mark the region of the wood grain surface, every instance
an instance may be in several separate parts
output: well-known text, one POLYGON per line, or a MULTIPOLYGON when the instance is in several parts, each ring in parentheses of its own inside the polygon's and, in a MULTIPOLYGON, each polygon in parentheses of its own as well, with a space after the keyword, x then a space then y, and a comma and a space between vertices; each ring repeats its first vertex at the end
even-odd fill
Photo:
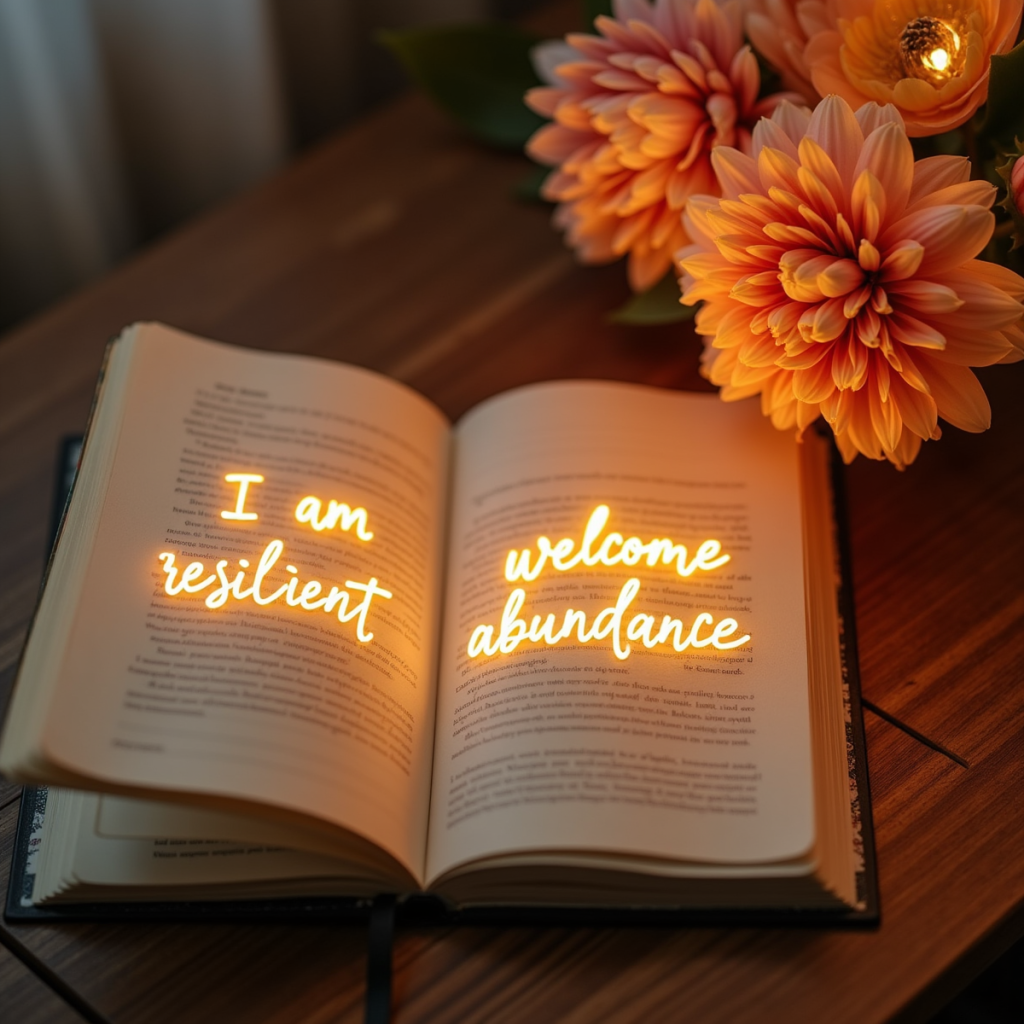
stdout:
MULTIPOLYGON (((574 1021, 689 1020, 707 1022, 924 1020, 1024 931, 1024 743, 1022 515, 1024 504, 1024 364, 981 372, 994 407, 993 429, 981 436, 950 429, 905 473, 861 459, 847 470, 863 693, 881 711, 955 756, 956 760, 870 712, 867 727, 883 918, 878 930, 744 929, 473 929, 400 931, 395 952, 396 1021, 574 1021)), ((467 142, 421 99, 408 96, 322 147, 267 184, 186 227, 95 285, 0 339, 0 687, 9 686, 43 571, 54 468, 60 437, 83 428, 105 340, 136 319, 153 319, 228 342, 339 358, 390 373, 424 392, 453 417, 498 390, 553 377, 603 377, 685 388, 707 388, 696 372, 699 346, 689 327, 629 328, 609 324, 605 315, 627 297, 622 268, 579 269, 549 226, 549 209, 512 199, 514 186, 530 169, 523 159, 484 151, 467 142)), ((59 978, 100 1020, 158 1022, 197 1021, 312 1022, 361 1019, 366 937, 350 926, 6 925, 0 969, 0 1007, 31 1006, 19 1020, 74 1021, 77 1012, 50 987, 59 978)), ((0 789, 0 854, 5 880, 16 811, 12 786, 0 789)))
POLYGON ((24 1024, 83 1024, 83 1018, 57 995, 14 955, 0 945, 0 1003, 7 1019, 24 1024))

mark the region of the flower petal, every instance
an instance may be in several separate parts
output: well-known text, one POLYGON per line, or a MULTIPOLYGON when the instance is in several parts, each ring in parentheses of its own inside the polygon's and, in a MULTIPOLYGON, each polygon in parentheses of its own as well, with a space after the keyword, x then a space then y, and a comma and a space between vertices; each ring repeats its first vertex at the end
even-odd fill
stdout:
POLYGON ((791 193, 800 192, 797 161, 782 151, 766 146, 761 149, 757 159, 759 178, 763 191, 767 192, 771 187, 777 187, 791 193))
POLYGON ((932 358, 923 358, 920 363, 920 367, 929 384, 930 391, 937 404, 938 414, 954 426, 969 432, 982 432, 991 426, 991 409, 981 384, 968 368, 932 358))
POLYGON ((798 157, 797 146, 784 129, 777 111, 771 119, 763 118, 753 128, 751 156, 756 160, 762 148, 766 146, 779 150, 795 161, 798 157))
POLYGON ((903 427, 903 422, 896 401, 883 399, 878 388, 869 384, 866 389, 872 427, 881 444, 882 448, 887 452, 892 452, 898 444, 903 427))
POLYGON ((918 348, 938 350, 946 348, 946 338, 942 333, 930 324, 904 312, 894 312, 885 320, 889 333, 895 341, 918 348))
POLYGON ((879 182, 886 199, 886 208, 892 217, 900 215, 906 206, 913 182, 914 155, 901 121, 882 124, 867 137, 853 173, 855 181, 864 170, 869 170, 879 182))
POLYGON ((882 444, 875 430, 871 415, 868 396, 855 396, 852 407, 848 430, 849 438, 861 453, 871 458, 878 460, 884 458, 882 444))
POLYGON ((542 86, 529 89, 524 97, 525 104, 538 114, 549 119, 554 117, 556 109, 565 96, 564 89, 553 87, 542 86))
POLYGON ((867 376, 870 350, 858 342, 847 338, 833 345, 831 373, 836 386, 841 389, 859 390, 863 386, 867 376))
POLYGON ((812 367, 793 371, 792 378, 793 394, 798 400, 809 403, 819 403, 826 400, 835 389, 835 383, 832 376, 830 361, 826 359, 822 359, 812 367))
POLYGON ((938 412, 934 399, 906 383, 899 375, 893 375, 890 384, 890 398, 898 407, 904 427, 909 429, 924 439, 931 438, 936 429, 938 412))
POLYGON ((945 317, 943 322, 965 329, 1001 329, 1011 327, 1019 322, 1024 314, 1024 305, 1016 298, 1000 287, 969 274, 953 273, 944 278, 945 285, 954 289, 965 304, 945 317))
POLYGON ((748 329, 748 338, 741 346, 738 355, 739 361, 747 366, 758 367, 775 366, 780 351, 770 335, 751 335, 748 329))
POLYGON ((636 247, 629 254, 626 273, 633 292, 640 293, 647 291, 653 287, 665 276, 671 265, 671 258, 668 251, 642 247, 636 247))
POLYGON ((807 428, 819 418, 820 414, 820 405, 801 402, 797 402, 797 421, 796 423, 798 435, 802 434, 807 428))
POLYGON ((814 110, 807 128, 807 137, 813 140, 828 154, 841 176, 846 194, 853 187, 854 170, 864 143, 863 133, 849 104, 837 95, 826 95, 814 110))
POLYGON ((841 433, 837 431, 835 434, 836 443, 845 464, 849 465, 857 456, 860 452, 847 430, 841 433))
POLYGON ((810 334, 811 340, 821 343, 833 341, 845 331, 849 323, 844 312, 844 304, 841 298, 833 298, 817 306, 810 334))
POLYGON ((811 115, 807 108, 795 105, 787 100, 778 105, 772 114, 771 120, 782 128, 795 147, 807 133, 811 115))
POLYGON ((557 72, 557 68, 561 65, 578 61, 584 56, 567 41, 557 40, 545 40, 532 47, 529 55, 535 71, 541 80, 552 85, 557 86, 565 84, 557 72))
POLYGON ((985 261, 977 260, 972 260, 957 269, 957 281, 967 278, 984 281, 991 284, 1020 302, 1024 302, 1024 278, 1003 266, 985 261))
MULTIPOLYGON (((837 206, 845 211, 849 209, 848 203, 844 201, 847 193, 842 177, 835 163, 825 149, 810 137, 805 137, 799 144, 798 150, 801 167, 810 172, 820 185, 832 198, 831 213, 833 217, 837 206)), ((816 198, 814 194, 808 194, 807 198, 813 202, 816 198)))
POLYGON ((737 303, 727 311, 718 324, 713 343, 716 348, 737 348, 747 343, 753 336, 750 329, 750 309, 737 303))
POLYGON ((908 208, 907 213, 932 206, 947 205, 975 205, 991 208, 997 196, 997 190, 988 182, 981 180, 970 181, 954 184, 941 188, 922 196, 908 208))
POLYGON ((916 240, 902 240, 889 248, 881 265, 881 278, 887 285, 891 282, 899 282, 912 277, 918 272, 925 255, 925 248, 916 240))
POLYGON ((567 160, 585 145, 592 141, 592 136, 553 123, 541 127, 529 140, 526 147, 527 154, 537 162, 548 165, 558 165, 567 160))
POLYGON ((902 433, 900 441, 896 448, 887 454, 888 459, 901 471, 914 461, 920 450, 922 439, 915 433, 905 428, 902 433))
POLYGON ((877 240, 880 228, 884 221, 887 207, 885 193, 880 182, 869 169, 863 169, 856 178, 851 195, 852 226, 856 234, 873 242, 877 240))
POLYGON ((913 239, 922 245, 925 251, 919 272, 927 276, 951 270, 975 256, 982 250, 991 237, 995 222, 993 214, 982 207, 946 205, 922 209, 897 220, 886 229, 882 239, 884 248, 900 239, 913 239))
POLYGON ((754 159, 728 146, 719 146, 712 151, 711 161, 724 197, 730 199, 737 199, 740 195, 759 191, 760 187, 757 164, 754 159))
POLYGON ((897 108, 891 104, 881 105, 873 101, 858 108, 854 114, 866 140, 872 132, 884 124, 892 123, 898 125, 901 131, 905 131, 904 121, 897 108))
POLYGON ((864 279, 864 273, 855 261, 847 259, 837 259, 832 262, 828 268, 818 273, 816 281, 821 293, 828 297, 834 297, 845 296, 863 283, 864 279))
POLYGON ((952 328, 943 323, 943 332, 947 343, 943 350, 930 353, 936 358, 946 362, 964 366, 987 366, 1002 362, 1015 351, 1014 346, 1003 333, 995 330, 980 330, 976 328, 952 328))
POLYGON ((969 181, 971 166, 969 159, 965 157, 939 155, 925 158, 915 163, 913 183, 908 204, 913 205, 930 194, 948 186, 969 181))
POLYGON ((887 285, 888 294, 901 297, 902 304, 920 313, 929 314, 945 314, 960 309, 965 303, 952 288, 926 280, 915 279, 896 281, 887 285))

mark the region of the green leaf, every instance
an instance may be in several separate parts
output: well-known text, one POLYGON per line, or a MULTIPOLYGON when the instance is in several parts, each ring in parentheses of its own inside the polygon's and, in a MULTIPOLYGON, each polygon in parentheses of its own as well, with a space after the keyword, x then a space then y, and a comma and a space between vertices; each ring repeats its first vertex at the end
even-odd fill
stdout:
POLYGON ((1020 95, 1024 81, 1024 42, 1004 54, 993 55, 991 59, 990 79, 985 118, 979 131, 981 137, 990 141, 999 141, 1011 146, 1015 136, 1024 136, 1024 104, 1020 95))
POLYGON ((612 4, 612 0, 584 0, 583 6, 584 10, 585 26, 587 31, 592 29, 596 18, 601 15, 613 17, 612 4))
POLYGON ((502 148, 521 149, 535 130, 546 122, 524 105, 523 96, 526 90, 540 83, 530 59, 530 49, 540 40, 513 27, 501 25, 468 25, 380 33, 379 38, 398 58, 415 82, 445 110, 480 140, 502 148))
POLYGON ((696 306, 685 306, 680 303, 680 290, 674 273, 670 271, 661 281, 646 292, 635 295, 621 307, 610 314, 608 318, 612 323, 632 325, 655 325, 681 322, 691 319, 696 311, 696 306))

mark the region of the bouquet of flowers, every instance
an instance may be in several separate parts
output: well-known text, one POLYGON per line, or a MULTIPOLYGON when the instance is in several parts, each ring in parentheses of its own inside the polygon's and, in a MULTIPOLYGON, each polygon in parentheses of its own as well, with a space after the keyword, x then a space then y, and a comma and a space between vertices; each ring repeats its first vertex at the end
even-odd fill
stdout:
POLYGON ((847 462, 859 453, 906 467, 926 440, 940 437, 939 418, 966 431, 984 431, 991 421, 987 398, 971 368, 1024 359, 1024 264, 1017 250, 1024 238, 1024 43, 1018 43, 1023 0, 616 0, 587 6, 588 30, 546 43, 501 27, 446 29, 390 36, 387 41, 428 91, 486 142, 521 147, 545 169, 539 195, 556 204, 554 221, 583 264, 624 259, 634 298, 618 319, 661 322, 691 318, 704 341, 702 371, 727 401, 757 395, 775 427, 801 432, 822 416, 847 462))

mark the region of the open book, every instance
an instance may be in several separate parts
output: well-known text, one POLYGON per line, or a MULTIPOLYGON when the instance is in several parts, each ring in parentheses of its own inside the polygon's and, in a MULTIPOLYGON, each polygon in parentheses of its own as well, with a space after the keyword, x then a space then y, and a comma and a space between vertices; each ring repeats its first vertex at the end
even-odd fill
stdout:
POLYGON ((488 905, 863 910, 866 896, 857 773, 850 767, 851 701, 844 666, 828 442, 810 431, 799 445, 746 403, 618 383, 570 381, 524 387, 483 402, 453 426, 425 397, 375 373, 311 358, 246 351, 149 324, 131 326, 109 349, 78 475, 21 664, 0 747, 0 767, 10 779, 49 786, 32 902, 210 899, 431 892, 455 908, 488 905))

